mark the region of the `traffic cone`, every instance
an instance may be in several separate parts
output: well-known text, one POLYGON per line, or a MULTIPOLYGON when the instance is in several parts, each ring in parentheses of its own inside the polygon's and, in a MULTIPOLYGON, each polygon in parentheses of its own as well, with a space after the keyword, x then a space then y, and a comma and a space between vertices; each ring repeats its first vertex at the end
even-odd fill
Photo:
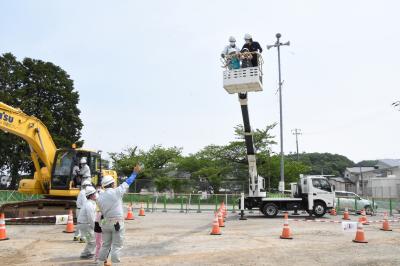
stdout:
POLYGON ((364 208, 361 213, 362 213, 362 218, 361 216, 362 220, 362 224, 365 225, 369 225, 365 210, 364 208))
POLYGON ((4 213, 1 213, 0 216, 0 241, 6 240, 10 240, 9 239, 6 235, 6 228, 5 221, 5 217, 4 213))
POLYGON ((131 202, 129 206, 128 207, 127 217, 126 215, 125 220, 134 220, 134 215, 132 211, 132 203, 131 202))
POLYGON ((218 218, 218 222, 220 227, 225 227, 224 223, 224 219, 221 211, 218 211, 218 215, 217 213, 218 218))
POLYGON ((357 226, 357 230, 355 240, 354 238, 353 242, 360 243, 368 243, 365 238, 365 236, 363 228, 363 224, 360 222, 358 222, 357 226))
POLYGON ((139 216, 145 216, 145 212, 143 207, 143 203, 141 203, 141 207, 139 211, 139 216))
POLYGON ((73 233, 75 232, 74 228, 73 217, 73 213, 71 208, 69 211, 68 219, 66 227, 66 230, 62 231, 65 233, 73 233))
POLYGON ((218 219, 217 215, 215 215, 212 227, 212 231, 211 231, 210 235, 221 235, 221 232, 218 219))
POLYGON ((348 208, 345 208, 344 215, 343 213, 343 218, 341 219, 346 220, 351 220, 349 216, 348 208))
POLYGON ((384 218, 384 219, 382 227, 380 230, 385 231, 392 231, 392 228, 391 230, 390 225, 388 221, 387 213, 385 211, 384 218))
POLYGON ((337 215, 336 210, 337 209, 333 208, 330 213, 331 216, 336 216, 337 215))
POLYGON ((289 226, 288 218, 288 214, 286 211, 284 214, 284 219, 285 219, 283 228, 282 233, 280 237, 282 239, 293 239, 293 237, 291 235, 291 230, 289 226))

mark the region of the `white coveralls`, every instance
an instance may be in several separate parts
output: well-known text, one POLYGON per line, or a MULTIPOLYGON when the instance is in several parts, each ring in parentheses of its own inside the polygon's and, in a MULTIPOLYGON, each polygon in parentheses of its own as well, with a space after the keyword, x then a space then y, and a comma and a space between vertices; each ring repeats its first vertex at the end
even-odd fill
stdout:
POLYGON ((77 220, 79 225, 82 236, 84 237, 86 241, 86 245, 84 250, 81 254, 81 256, 85 256, 94 255, 94 251, 96 246, 95 242, 94 233, 95 220, 96 210, 96 202, 90 199, 85 202, 85 203, 82 209, 81 210, 77 220))
POLYGON ((120 252, 123 246, 124 234, 125 229, 124 228, 123 205, 122 199, 127 190, 130 186, 125 182, 116 188, 107 188, 104 192, 99 195, 97 202, 101 212, 104 218, 101 223, 103 243, 102 247, 100 251, 99 260, 102 264, 106 260, 111 248, 111 261, 114 263, 120 262, 120 252), (119 225, 119 230, 117 231, 115 227, 119 225))
POLYGON ((89 166, 87 164, 83 164, 79 172, 79 173, 82 177, 82 182, 81 180, 82 184, 85 180, 89 180, 91 183, 91 174, 89 166))
MULTIPOLYGON (((76 217, 78 218, 80 214, 81 209, 83 208, 87 200, 85 193, 85 189, 82 188, 79 194, 78 195, 76 203, 77 208, 76 211, 76 217)), ((79 223, 78 222, 74 236, 75 237, 79 237, 81 236, 80 227, 79 223)))

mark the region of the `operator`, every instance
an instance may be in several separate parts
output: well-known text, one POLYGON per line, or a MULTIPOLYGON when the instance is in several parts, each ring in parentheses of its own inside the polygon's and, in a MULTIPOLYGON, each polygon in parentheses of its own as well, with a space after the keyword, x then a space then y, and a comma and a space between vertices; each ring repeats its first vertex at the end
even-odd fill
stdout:
POLYGON ((82 180, 83 182, 87 180, 90 182, 91 182, 91 174, 89 166, 87 165, 87 161, 86 157, 82 157, 80 161, 81 167, 79 173, 82 177, 82 180))
POLYGON ((96 247, 94 235, 95 222, 96 206, 96 200, 98 196, 96 189, 92 186, 88 186, 85 190, 86 201, 78 217, 77 221, 79 225, 81 233, 86 239, 86 244, 85 248, 81 254, 80 259, 90 259, 94 257, 95 246, 96 247))
POLYGON ((106 191, 100 194, 97 202, 100 210, 104 218, 101 224, 103 244, 100 251, 99 260, 99 266, 107 260, 109 252, 111 255, 111 260, 114 264, 120 262, 120 252, 123 246, 124 232, 124 225, 123 204, 122 200, 123 196, 127 191, 129 187, 134 181, 141 169, 140 165, 136 165, 133 170, 132 174, 118 187, 114 188, 115 182, 113 177, 107 175, 102 178, 102 185, 106 191))
MULTIPOLYGON (((82 182, 80 194, 79 192, 76 203, 77 208, 76 209, 76 217, 79 217, 80 212, 81 208, 83 208, 87 200, 86 197, 85 193, 85 189, 92 186, 91 182, 87 180, 86 180, 82 182)), ((74 241, 80 241, 81 243, 85 243, 85 242, 84 238, 81 238, 81 234, 79 224, 78 224, 76 228, 75 234, 73 240, 74 241)))
POLYGON ((258 66, 258 54, 255 52, 262 53, 262 49, 259 43, 254 41, 253 40, 251 35, 247 33, 244 35, 245 43, 243 46, 241 51, 244 52, 244 49, 248 49, 249 52, 253 53, 253 58, 252 56, 251 62, 253 67, 258 66))
POLYGON ((222 58, 225 58, 229 53, 234 52, 236 51, 237 53, 239 52, 239 48, 236 45, 236 39, 232 36, 230 37, 229 38, 229 45, 226 46, 222 52, 221 55, 222 58))

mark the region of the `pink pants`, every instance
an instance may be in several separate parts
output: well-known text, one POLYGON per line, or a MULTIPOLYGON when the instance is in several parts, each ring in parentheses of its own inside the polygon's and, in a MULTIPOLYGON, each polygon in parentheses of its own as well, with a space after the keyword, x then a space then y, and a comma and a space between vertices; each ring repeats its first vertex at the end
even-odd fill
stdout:
POLYGON ((99 252, 101 248, 102 244, 102 233, 95 233, 95 239, 96 245, 95 254, 95 258, 98 259, 99 257, 99 252))

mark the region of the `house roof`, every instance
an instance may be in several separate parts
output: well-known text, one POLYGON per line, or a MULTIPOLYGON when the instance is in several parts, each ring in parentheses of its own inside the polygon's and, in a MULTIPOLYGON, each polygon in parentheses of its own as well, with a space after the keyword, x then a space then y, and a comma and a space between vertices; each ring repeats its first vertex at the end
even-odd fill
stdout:
POLYGON ((351 173, 360 173, 360 171, 364 173, 365 172, 367 172, 375 170, 375 168, 373 167, 361 167, 361 170, 360 167, 349 167, 345 169, 347 170, 345 171, 347 171, 351 173))
POLYGON ((332 177, 327 179, 332 180, 333 180, 337 182, 346 183, 353 183, 351 180, 345 177, 332 177))
POLYGON ((385 166, 386 165, 388 167, 399 167, 400 165, 400 159, 380 159, 382 160, 378 160, 377 166, 381 166, 381 165, 385 166))

